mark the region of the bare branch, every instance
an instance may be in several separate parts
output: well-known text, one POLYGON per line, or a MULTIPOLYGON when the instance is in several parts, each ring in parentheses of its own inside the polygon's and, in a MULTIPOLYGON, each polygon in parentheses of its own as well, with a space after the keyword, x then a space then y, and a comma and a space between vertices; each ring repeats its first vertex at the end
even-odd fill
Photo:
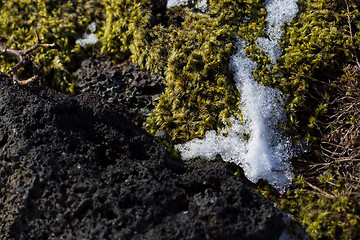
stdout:
MULTIPOLYGON (((0 45, 0 50, 5 53, 11 54, 16 56, 19 58, 19 62, 13 67, 9 69, 8 73, 13 73, 13 80, 14 84, 26 84, 36 79, 37 77, 36 75, 28 79, 24 80, 19 80, 17 75, 19 68, 20 68, 26 63, 28 55, 39 47, 54 47, 55 45, 54 43, 50 44, 45 44, 41 43, 42 39, 40 39, 38 34, 36 30, 35 29, 35 33, 37 38, 37 43, 35 44, 30 48, 26 50, 17 50, 9 49, 5 46, 0 45)), ((9 40, 5 37, 0 36, 1 39, 9 40)))

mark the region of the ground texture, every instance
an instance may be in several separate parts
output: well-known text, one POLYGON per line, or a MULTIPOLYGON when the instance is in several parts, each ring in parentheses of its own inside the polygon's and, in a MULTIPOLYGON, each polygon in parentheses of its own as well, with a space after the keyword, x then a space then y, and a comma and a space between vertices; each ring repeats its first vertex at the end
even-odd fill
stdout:
MULTIPOLYGON (((69 97, 54 91, 36 87, 34 83, 26 86, 15 86, 9 78, 1 74, 0 78, 0 236, 4 239, 249 239, 278 239, 284 227, 281 213, 266 199, 243 184, 239 178, 235 176, 228 165, 221 163, 198 161, 184 162, 170 155, 164 147, 131 121, 136 112, 129 115, 125 99, 111 104, 101 96, 85 91, 74 97, 69 97)), ((135 91, 124 85, 124 91, 135 91)), ((118 80, 124 76, 118 74, 118 80)))

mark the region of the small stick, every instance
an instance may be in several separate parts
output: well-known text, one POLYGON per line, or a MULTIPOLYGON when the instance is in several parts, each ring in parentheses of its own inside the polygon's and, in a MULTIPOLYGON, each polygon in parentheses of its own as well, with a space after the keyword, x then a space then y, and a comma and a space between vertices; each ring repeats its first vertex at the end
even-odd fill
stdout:
MULTIPOLYGON (((56 43, 48 44, 44 44, 40 42, 44 39, 40 39, 38 34, 36 30, 35 29, 35 33, 37 38, 37 43, 30 48, 26 50, 17 50, 9 49, 5 46, 0 45, 0 49, 2 52, 10 54, 15 55, 19 58, 19 62, 13 67, 9 69, 8 73, 13 73, 13 83, 15 84, 19 84, 23 85, 28 83, 31 82, 37 78, 37 75, 25 80, 19 80, 17 76, 18 70, 25 64, 27 59, 26 60, 27 55, 34 51, 35 50, 39 47, 54 47, 56 43)), ((3 37, 1 37, 5 39, 7 38, 3 37)))
POLYGON ((318 194, 319 194, 330 199, 335 199, 335 196, 332 195, 328 193, 323 190, 322 190, 314 185, 306 181, 305 181, 308 186, 309 186, 318 192, 318 194))
MULTIPOLYGON (((347 9, 347 16, 348 26, 349 28, 350 38, 353 45, 353 36, 351 24, 352 21, 350 17, 350 10, 349 5, 347 0, 345 0, 346 5, 347 9)), ((357 66, 360 67, 360 63, 357 55, 356 50, 354 50, 354 55, 356 62, 357 66)))

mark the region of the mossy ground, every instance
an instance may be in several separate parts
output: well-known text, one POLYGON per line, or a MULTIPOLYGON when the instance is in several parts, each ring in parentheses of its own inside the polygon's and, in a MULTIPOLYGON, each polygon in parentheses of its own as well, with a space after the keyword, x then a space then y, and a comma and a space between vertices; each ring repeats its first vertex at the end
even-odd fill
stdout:
MULTIPOLYGON (((56 47, 49 49, 38 49, 32 56, 32 60, 35 64, 31 68, 22 69, 22 76, 27 76, 35 73, 44 77, 48 80, 41 83, 64 91, 71 92, 74 81, 72 74, 79 66, 80 60, 88 55, 90 51, 75 44, 76 39, 81 38, 87 27, 91 22, 96 21, 101 22, 100 11, 100 1, 88 1, 84 0, 66 1, 60 1, 40 0, 34 1, 28 0, 15 1, 0 1, 0 35, 9 38, 3 44, 12 49, 29 49, 37 40, 34 30, 38 32, 44 43, 55 43, 56 47)), ((1 71, 5 72, 17 62, 17 59, 1 54, 0 57, 1 67, 1 71)))
MULTIPOLYGON (((87 1, 83 0, 69 1, 30 0, 0 1, 0 35, 7 37, 2 43, 11 48, 28 48, 37 41, 31 29, 36 29, 45 42, 55 42, 57 47, 53 49, 42 49, 33 54, 34 69, 24 69, 23 74, 41 73, 47 81, 46 85, 70 92, 74 79, 72 74, 85 56, 106 56, 115 62, 120 62, 130 57, 143 68, 162 75, 166 86, 164 94, 158 99, 146 125, 147 130, 153 134, 164 129, 168 134, 167 145, 172 145, 203 136, 206 131, 212 129, 220 130, 223 126, 223 120, 235 115, 241 120, 241 112, 238 108, 240 97, 233 83, 233 74, 228 67, 230 58, 236 51, 235 42, 240 38, 250 43, 246 48, 247 55, 257 63, 258 67, 254 72, 255 79, 263 84, 280 89, 287 97, 286 108, 289 118, 286 129, 295 142, 305 137, 309 140, 311 152, 293 160, 297 176, 293 187, 285 195, 274 198, 282 210, 289 212, 306 228, 310 238, 319 239, 360 239, 359 214, 359 130, 358 119, 360 114, 359 99, 359 66, 360 27, 359 0, 298 0, 299 13, 292 23, 284 27, 285 34, 282 40, 283 55, 274 66, 269 67, 270 59, 257 47, 256 39, 265 36, 266 16, 265 1, 253 0, 208 0, 208 11, 195 8, 197 1, 189 1, 189 5, 166 9, 166 1, 144 0, 87 1), (96 45, 83 48, 75 44, 91 22, 95 22, 98 28, 97 34, 99 41, 96 45)), ((1 71, 5 71, 15 64, 17 59, 0 54, 1 71)), ((261 192, 274 196, 266 187, 261 187, 261 192)))

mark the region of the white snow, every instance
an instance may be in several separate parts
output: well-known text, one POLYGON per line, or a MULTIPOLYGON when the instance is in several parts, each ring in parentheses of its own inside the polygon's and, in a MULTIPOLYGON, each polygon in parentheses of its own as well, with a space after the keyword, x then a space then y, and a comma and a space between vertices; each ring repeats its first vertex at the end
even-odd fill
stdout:
MULTIPOLYGON (((208 131, 205 135, 205 139, 195 139, 187 143, 176 146, 184 159, 188 159, 196 157, 212 160, 219 154, 224 161, 233 162, 237 164, 243 168, 245 175, 249 180, 255 183, 260 179, 265 179, 282 193, 291 183, 293 176, 291 165, 287 160, 293 156, 291 139, 284 134, 279 126, 280 123, 286 120, 286 113, 282 107, 284 100, 282 94, 279 90, 274 89, 258 84, 254 78, 252 72, 257 66, 251 59, 247 58, 244 49, 247 43, 241 40, 237 44, 238 51, 231 59, 230 66, 235 72, 234 78, 237 88, 241 95, 241 102, 239 107, 243 115, 242 121, 232 119, 232 125, 218 134, 214 131, 208 131)), ((281 26, 292 19, 296 15, 297 9, 296 0, 274 0, 265 2, 268 13, 267 19, 268 23, 266 30, 270 39, 259 39, 259 45, 261 46, 274 64, 277 58, 281 55, 281 50, 279 46, 279 41, 282 35, 281 26)))
POLYGON ((209 160, 213 160, 219 154, 225 162, 232 162, 242 167, 247 178, 251 181, 256 183, 260 179, 265 179, 282 193, 290 184, 293 176, 290 164, 283 160, 292 157, 291 146, 291 140, 279 132, 278 124, 285 120, 286 116, 285 112, 281 107, 283 99, 280 91, 259 84, 253 79, 252 71, 257 65, 246 56, 244 49, 244 42, 238 42, 238 53, 232 57, 230 67, 235 70, 235 77, 236 85, 241 95, 241 101, 240 106, 243 116, 243 122, 233 119, 231 126, 224 130, 218 135, 213 131, 208 131, 203 139, 195 139, 185 144, 176 146, 184 159, 199 157, 209 160))
MULTIPOLYGON (((190 0, 168 0, 167 3, 167 9, 169 9, 176 6, 183 5, 187 5, 189 1, 190 0)), ((207 4, 207 0, 201 0, 200 2, 196 3, 195 7, 203 12, 207 11, 208 6, 207 4)))
POLYGON ((208 9, 207 0, 203 0, 199 2, 195 5, 195 7, 203 12, 206 12, 208 9))
POLYGON ((93 22, 86 28, 91 32, 89 33, 84 33, 82 39, 77 39, 75 43, 83 47, 88 44, 90 45, 92 44, 96 44, 98 40, 94 33, 96 30, 96 26, 95 22, 93 22))
POLYGON ((268 23, 266 29, 269 38, 259 38, 257 39, 259 47, 264 50, 267 55, 270 59, 273 64, 275 64, 277 59, 281 56, 282 50, 279 44, 280 40, 283 35, 282 27, 283 27, 285 23, 291 22, 291 21, 296 15, 298 11, 297 3, 296 5, 297 0, 266 0, 266 9, 268 13, 266 19, 268 23))
POLYGON ((188 4, 188 0, 168 0, 167 3, 167 9, 171 9, 170 8, 184 4, 188 4))

